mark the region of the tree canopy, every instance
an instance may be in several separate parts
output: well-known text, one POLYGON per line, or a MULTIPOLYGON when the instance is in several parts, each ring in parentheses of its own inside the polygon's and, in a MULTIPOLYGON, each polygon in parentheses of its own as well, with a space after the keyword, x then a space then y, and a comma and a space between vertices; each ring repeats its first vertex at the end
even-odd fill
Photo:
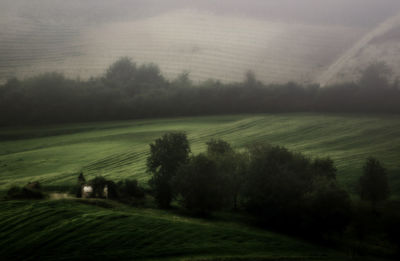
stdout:
POLYGON ((389 197, 390 193, 389 186, 387 178, 387 172, 383 165, 377 159, 370 157, 366 161, 363 167, 363 174, 359 180, 359 194, 361 199, 373 202, 374 203, 385 200, 389 197))
POLYGON ((150 154, 147 159, 147 170, 153 175, 149 182, 150 186, 155 190, 155 197, 160 207, 166 208, 170 206, 173 194, 171 186, 171 179, 176 173, 180 165, 188 162, 190 149, 186 134, 178 132, 176 133, 167 133, 150 145, 150 154))
POLYGON ((180 167, 178 173, 174 178, 174 188, 175 192, 181 199, 183 205, 190 210, 202 214, 207 214, 212 211, 223 207, 225 195, 224 190, 220 188, 224 183, 223 177, 218 171, 216 162, 209 158, 204 154, 199 154, 199 155, 191 157, 189 161, 180 167))
POLYGON ((90 121, 102 121, 157 117, 189 116, 219 114, 291 112, 329 112, 400 113, 400 91, 397 80, 393 84, 387 64, 374 63, 363 72, 358 82, 346 83, 320 88, 317 84, 303 85, 294 83, 280 84, 265 84, 257 80, 253 72, 248 72, 242 83, 222 83, 216 80, 210 80, 203 82, 190 81, 189 74, 185 72, 174 80, 169 80, 163 76, 158 66, 154 64, 137 64, 127 57, 123 57, 111 65, 102 76, 86 80, 76 79, 69 79, 58 73, 48 73, 21 80, 13 78, 0 87, 0 126, 15 125, 60 123, 90 121))

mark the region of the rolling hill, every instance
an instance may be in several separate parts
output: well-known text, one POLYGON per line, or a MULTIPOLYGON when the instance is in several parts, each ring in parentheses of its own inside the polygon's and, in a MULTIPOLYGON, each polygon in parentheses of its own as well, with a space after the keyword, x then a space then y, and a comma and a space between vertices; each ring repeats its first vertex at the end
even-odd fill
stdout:
POLYGON ((39 0, 34 2, 25 0, 18 1, 4 0, 0 4, 0 81, 4 82, 9 77, 23 78, 51 71, 59 71, 72 78, 80 77, 84 79, 101 75, 108 66, 121 56, 128 56, 138 63, 152 62, 159 65, 166 76, 173 78, 183 71, 189 71, 192 79, 200 81, 212 78, 226 82, 241 81, 246 70, 253 70, 259 79, 267 83, 280 83, 290 81, 305 83, 316 82, 324 85, 336 81, 353 80, 357 75, 359 69, 364 67, 371 61, 382 60, 393 66, 397 76, 399 59, 398 50, 398 35, 385 36, 391 29, 398 30, 399 22, 394 18, 400 7, 399 2, 394 0, 340 1, 327 0, 322 3, 315 0, 289 1, 265 1, 253 0, 244 2, 238 1, 187 1, 178 0, 158 1, 129 0, 107 1, 59 1, 39 0))
POLYGON ((240 260, 244 261, 251 260, 347 260, 346 256, 333 250, 274 233, 254 228, 247 225, 232 223, 217 219, 211 220, 204 220, 181 216, 159 210, 135 208, 107 201, 47 200, 49 201, 0 201, 0 251, 1 257, 10 260, 136 260, 190 260, 195 261, 240 260))
POLYGON ((332 157, 338 169, 338 181, 351 192, 355 192, 355 184, 362 171, 362 165, 367 157, 374 156, 381 160, 388 170, 391 188, 395 197, 400 196, 400 166, 398 161, 400 154, 400 122, 397 116, 379 115, 292 114, 267 114, 261 115, 212 116, 204 117, 141 120, 120 122, 77 124, 22 128, 0 128, 0 190, 5 190, 13 184, 23 185, 30 181, 39 180, 44 185, 52 188, 73 186, 81 170, 89 178, 101 175, 117 181, 126 178, 136 178, 144 185, 149 178, 146 169, 146 159, 149 149, 149 144, 164 133, 170 131, 182 131, 187 132, 193 154, 205 151, 205 142, 212 138, 222 138, 231 143, 235 148, 242 149, 254 142, 263 142, 286 146, 290 149, 304 153, 309 156, 332 157))

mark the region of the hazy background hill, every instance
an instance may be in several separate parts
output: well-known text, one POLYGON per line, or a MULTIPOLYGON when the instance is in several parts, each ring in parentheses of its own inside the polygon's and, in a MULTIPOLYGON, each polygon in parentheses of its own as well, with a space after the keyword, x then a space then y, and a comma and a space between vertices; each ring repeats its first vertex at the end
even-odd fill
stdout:
POLYGON ((253 70, 259 79, 267 83, 280 83, 288 81, 330 83, 337 81, 352 80, 365 65, 375 60, 384 60, 397 72, 400 67, 400 32, 400 19, 396 16, 400 10, 400 2, 396 0, 301 0, 297 1, 283 0, 216 1, 150 0, 124 0, 108 1, 104 0, 68 1, 52 0, 20 1, 2 0, 0 4, 0 83, 11 77, 26 77, 49 71, 58 71, 68 76, 85 78, 102 74, 111 63, 121 56, 129 56, 139 63, 153 62, 159 65, 166 76, 172 78, 185 70, 190 71, 191 78, 197 81, 212 78, 228 81, 240 81, 246 70, 253 70))

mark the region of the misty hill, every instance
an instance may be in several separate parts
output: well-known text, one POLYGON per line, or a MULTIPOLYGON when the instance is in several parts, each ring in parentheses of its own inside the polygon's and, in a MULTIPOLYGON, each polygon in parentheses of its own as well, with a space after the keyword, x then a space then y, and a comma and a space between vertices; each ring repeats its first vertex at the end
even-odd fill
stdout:
POLYGON ((197 81, 213 78, 228 82, 242 80, 244 72, 249 69, 254 71, 259 79, 267 83, 280 83, 289 81, 329 83, 351 79, 358 70, 372 60, 384 60, 397 72, 400 59, 397 42, 400 22, 393 18, 400 9, 399 0, 377 0, 333 1, 303 0, 299 1, 279 0, 262 1, 258 0, 244 1, 193 1, 173 0, 163 1, 125 0, 109 1, 101 0, 75 1, 45 0, 31 1, 25 0, 17 1, 5 0, 0 3, 0 82, 10 77, 26 77, 49 71, 58 71, 68 76, 85 78, 102 74, 107 66, 121 56, 129 56, 139 63, 153 62, 159 65, 167 77, 172 78, 185 70, 190 71, 191 78, 197 81))

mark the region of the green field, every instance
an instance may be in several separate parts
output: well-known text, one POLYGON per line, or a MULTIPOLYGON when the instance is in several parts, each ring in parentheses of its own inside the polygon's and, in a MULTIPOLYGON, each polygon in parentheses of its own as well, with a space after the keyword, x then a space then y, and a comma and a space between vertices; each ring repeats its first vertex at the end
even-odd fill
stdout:
POLYGON ((357 180, 361 174, 362 164, 367 156, 374 156, 381 160, 388 169, 391 188, 395 196, 400 196, 400 120, 399 116, 381 115, 289 114, 263 114, 259 115, 238 115, 144 120, 98 123, 91 123, 22 128, 0 128, 0 190, 4 190, 13 185, 23 185, 30 181, 39 180, 44 186, 63 187, 74 185, 80 170, 89 178, 102 175, 115 181, 126 178, 136 178, 144 185, 149 178, 145 166, 149 148, 148 144, 166 132, 173 131, 185 131, 188 135, 193 153, 199 153, 205 149, 205 142, 212 138, 221 138, 231 142, 235 148, 241 149, 254 142, 264 142, 287 146, 289 149, 304 153, 309 156, 329 156, 333 158, 338 169, 338 178, 340 183, 352 193, 357 180))
MULTIPOLYGON (((30 181, 40 181, 47 190, 66 189, 76 184, 78 173, 82 171, 88 179, 100 174, 115 181, 126 178, 136 178, 144 185, 149 178, 145 166, 150 143, 168 131, 185 131, 188 135, 194 154, 205 150, 205 142, 212 138, 221 138, 231 142, 236 149, 243 149, 256 141, 282 145, 310 156, 332 156, 338 168, 338 180, 352 193, 365 159, 369 155, 379 158, 388 169, 391 187, 395 197, 400 196, 400 120, 397 116, 380 115, 286 114, 218 116, 75 124, 21 128, 0 128, 0 190, 4 191, 12 185, 23 185, 30 181)), ((243 214, 226 212, 219 212, 209 219, 194 218, 183 215, 179 209, 165 211, 149 208, 138 208, 107 200, 79 200, 71 198, 62 200, 0 201, 0 259, 11 260, 135 260, 191 260, 214 261, 311 260, 351 260, 351 255, 344 249, 340 251, 312 244, 300 239, 292 238, 251 226, 253 219, 243 214)), ((387 251, 377 246, 373 246, 378 253, 387 251)), ((151 198, 145 205, 152 204, 151 198)))
POLYGON ((344 255, 326 248, 310 244, 300 240, 238 224, 231 223, 221 220, 205 220, 179 216, 163 211, 158 210, 133 208, 110 201, 98 200, 83 201, 78 199, 44 201, 16 201, 0 202, 0 258, 6 260, 105 260, 140 260, 145 259, 158 260, 162 257, 168 260, 223 260, 216 258, 236 257, 232 260, 297 260, 347 260, 344 255), (86 204, 95 202, 102 203, 102 207, 86 204))

